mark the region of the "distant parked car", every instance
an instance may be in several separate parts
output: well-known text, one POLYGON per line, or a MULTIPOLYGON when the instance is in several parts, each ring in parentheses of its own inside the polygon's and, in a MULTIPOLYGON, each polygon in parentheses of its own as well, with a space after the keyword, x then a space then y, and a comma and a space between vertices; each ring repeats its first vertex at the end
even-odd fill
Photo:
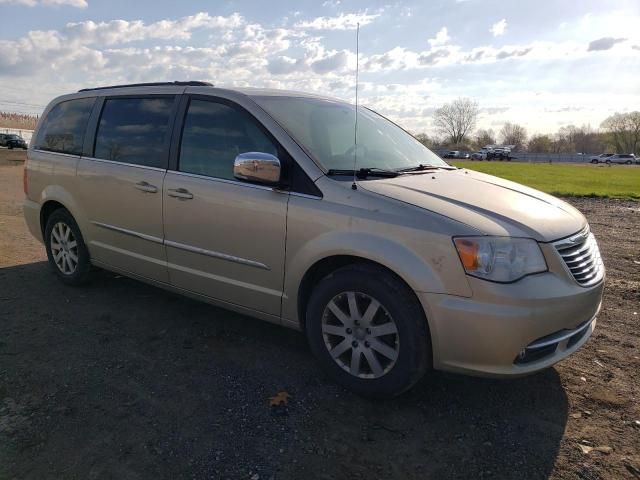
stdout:
POLYGON ((634 154, 615 154, 608 157, 604 162, 608 164, 612 163, 623 164, 627 164, 638 163, 638 161, 634 154))
POLYGON ((459 151, 448 151, 443 157, 443 158, 448 159, 469 159, 470 155, 467 153, 459 151))
POLYGON ((10 134, 5 136, 4 144, 10 149, 18 148, 27 149, 27 144, 25 140, 21 137, 15 134, 10 134))
POLYGON ((488 161, 493 159, 501 161, 505 160, 510 162, 511 158, 511 149, 507 148, 495 148, 487 152, 486 157, 488 161))
POLYGON ((6 144, 7 138, 9 134, 6 134, 0 133, 0 146, 7 146, 6 144))
POLYGON ((605 163, 607 158, 608 158, 614 155, 615 154, 609 153, 604 153, 599 155, 590 157, 590 162, 594 164, 601 163, 605 163))
POLYGON ((480 151, 472 153, 470 157, 473 162, 473 160, 477 160, 481 161, 486 159, 487 157, 487 153, 482 151, 480 151))

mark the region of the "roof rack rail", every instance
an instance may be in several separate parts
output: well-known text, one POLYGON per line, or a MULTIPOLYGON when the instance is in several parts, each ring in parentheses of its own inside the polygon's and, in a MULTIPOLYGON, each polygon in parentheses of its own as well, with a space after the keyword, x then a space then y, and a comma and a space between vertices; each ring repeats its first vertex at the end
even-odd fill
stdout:
POLYGON ((145 86, 209 86, 213 87, 213 84, 209 82, 199 81, 175 81, 171 82, 161 82, 141 83, 127 84, 108 86, 81 89, 77 92, 82 92, 98 90, 118 88, 136 87, 145 86))

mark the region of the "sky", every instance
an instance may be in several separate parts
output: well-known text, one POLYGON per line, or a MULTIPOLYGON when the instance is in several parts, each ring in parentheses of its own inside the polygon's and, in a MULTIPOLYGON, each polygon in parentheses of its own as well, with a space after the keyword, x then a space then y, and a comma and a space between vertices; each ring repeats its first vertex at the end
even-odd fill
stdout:
POLYGON ((480 108, 478 127, 499 130, 506 121, 524 125, 530 133, 552 133, 569 124, 599 126, 602 120, 615 112, 640 110, 640 0, 422 0, 391 3, 371 0, 299 0, 295 2, 276 0, 167 1, 163 0, 0 0, 0 110, 39 114, 53 97, 87 87, 138 82, 174 80, 205 80, 221 87, 256 87, 285 88, 328 95, 354 102, 356 59, 359 65, 359 101, 415 133, 435 134, 432 120, 434 109, 461 96, 476 99, 480 108), (356 57, 356 25, 360 24, 360 54, 356 57))

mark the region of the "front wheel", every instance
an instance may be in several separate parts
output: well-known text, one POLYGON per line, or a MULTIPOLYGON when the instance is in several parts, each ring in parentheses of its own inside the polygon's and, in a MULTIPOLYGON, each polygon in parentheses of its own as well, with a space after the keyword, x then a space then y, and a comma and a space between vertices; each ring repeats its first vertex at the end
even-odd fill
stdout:
POLYGON ((393 397, 407 390, 419 380, 431 365, 431 352, 428 328, 422 307, 412 291, 395 277, 384 270, 366 265, 357 265, 342 268, 321 280, 313 291, 307 307, 306 318, 306 333, 312 350, 327 373, 339 383, 361 395, 380 398, 393 397))
POLYGON ((85 283, 88 279, 91 268, 89 253, 79 228, 72 215, 66 209, 60 209, 53 212, 48 218, 45 229, 45 242, 48 259, 51 266, 60 280, 69 285, 77 286, 85 283))

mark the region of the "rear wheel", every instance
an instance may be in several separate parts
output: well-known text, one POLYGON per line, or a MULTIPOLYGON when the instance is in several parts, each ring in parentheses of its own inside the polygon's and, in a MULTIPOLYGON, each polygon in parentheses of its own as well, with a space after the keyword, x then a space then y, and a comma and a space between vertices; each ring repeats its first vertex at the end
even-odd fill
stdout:
POLYGON ((627 160, 625 163, 628 165, 631 165, 632 163, 632 161, 631 160, 627 160))
POLYGON ((412 291, 392 275, 381 269, 364 265, 344 267, 321 280, 313 291, 307 307, 306 333, 312 350, 328 374, 339 383, 361 395, 375 397, 393 397, 405 391, 417 382, 431 365, 431 353, 429 335, 423 309, 412 291))
POLYGON ((51 214, 47 220, 45 231, 45 242, 48 259, 50 264, 60 280, 67 284, 76 286, 84 284, 88 279, 91 267, 89 253, 78 226, 73 217, 66 209, 58 209, 51 214))

